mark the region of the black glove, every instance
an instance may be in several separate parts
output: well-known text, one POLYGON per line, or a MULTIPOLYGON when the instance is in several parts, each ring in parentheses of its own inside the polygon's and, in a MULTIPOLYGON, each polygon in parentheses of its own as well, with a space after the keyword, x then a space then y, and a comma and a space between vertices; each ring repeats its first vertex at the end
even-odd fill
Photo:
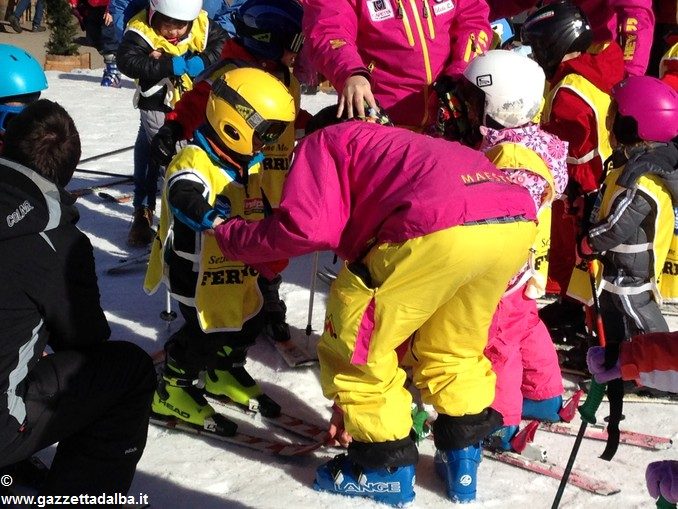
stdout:
POLYGON ((440 135, 449 140, 462 142, 472 146, 478 141, 474 135, 473 130, 468 119, 468 113, 461 92, 459 83, 452 78, 444 75, 433 83, 433 88, 438 98, 439 104, 436 121, 436 128, 440 135))
POLYGON ((153 160, 161 166, 167 166, 170 162, 176 153, 176 143, 183 138, 183 128, 177 121, 171 121, 164 124, 158 131, 151 141, 151 146, 150 155, 153 160))

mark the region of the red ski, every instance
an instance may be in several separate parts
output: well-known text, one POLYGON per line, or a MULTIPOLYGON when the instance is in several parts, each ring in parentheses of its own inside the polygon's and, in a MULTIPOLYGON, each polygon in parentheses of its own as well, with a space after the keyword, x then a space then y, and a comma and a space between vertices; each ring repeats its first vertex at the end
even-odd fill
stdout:
MULTIPOLYGON (((622 430, 620 433, 620 443, 647 449, 653 449, 658 450, 667 449, 672 447, 672 440, 668 437, 653 435, 642 433, 622 430)), ((579 425, 574 426, 570 423, 540 423, 539 429, 549 432, 566 435, 577 436, 579 425)), ((607 441, 608 435, 606 429, 593 426, 589 426, 584 434, 584 438, 603 441, 607 441)))
MULTIPOLYGON (((529 459, 522 456, 516 453, 508 452, 499 453, 486 450, 482 450, 485 457, 539 474, 560 480, 563 476, 564 468, 552 463, 529 459)), ((587 474, 573 468, 567 482, 572 485, 593 493, 605 496, 612 495, 621 492, 621 487, 602 480, 594 478, 587 474)))
POLYGON ((230 410, 246 414, 261 420, 261 421, 315 442, 324 442, 328 436, 328 432, 327 428, 304 420, 282 412, 280 416, 273 418, 262 416, 256 408, 246 407, 228 400, 218 399, 206 394, 205 396, 212 405, 220 410, 230 410))
POLYGON ((309 443, 290 443, 282 441, 268 439, 240 432, 230 435, 223 435, 202 427, 171 417, 163 417, 152 415, 150 421, 153 424, 167 428, 205 437, 241 446, 258 451, 281 456, 301 456, 308 455, 323 446, 323 442, 309 443))

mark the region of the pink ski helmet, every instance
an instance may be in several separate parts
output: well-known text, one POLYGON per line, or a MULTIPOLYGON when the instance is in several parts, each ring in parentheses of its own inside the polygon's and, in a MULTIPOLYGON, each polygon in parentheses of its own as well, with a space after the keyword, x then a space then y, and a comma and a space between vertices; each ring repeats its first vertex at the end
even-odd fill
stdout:
POLYGON ((657 78, 646 76, 632 76, 625 79, 612 88, 612 97, 617 102, 618 114, 633 118, 637 124, 637 133, 639 138, 644 141, 667 142, 678 135, 678 92, 668 85, 657 78))

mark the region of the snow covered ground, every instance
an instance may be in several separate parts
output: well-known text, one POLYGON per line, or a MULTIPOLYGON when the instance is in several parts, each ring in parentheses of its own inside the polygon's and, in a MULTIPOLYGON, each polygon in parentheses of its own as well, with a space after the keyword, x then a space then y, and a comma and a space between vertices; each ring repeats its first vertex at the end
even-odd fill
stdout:
MULTIPOLYGON (((150 426, 146 451, 140 463, 130 495, 147 494, 152 507, 159 509, 190 508, 361 508, 386 507, 363 499, 351 499, 315 492, 311 487, 316 467, 331 457, 334 451, 319 451, 313 456, 291 460, 277 458, 246 449, 150 426)), ((166 307, 164 291, 149 298, 142 290, 143 266, 117 276, 107 275, 105 270, 116 265, 120 259, 144 252, 127 248, 126 239, 132 211, 131 203, 110 203, 94 194, 78 199, 82 216, 80 227, 89 234, 94 246, 103 304, 113 331, 112 338, 133 341, 150 353, 160 350, 166 338, 180 326, 181 319, 169 324, 160 319, 160 312, 166 307)), ((43 95, 62 104, 74 118, 82 137, 83 159, 134 144, 140 116, 132 106, 133 83, 126 78, 120 90, 99 87, 101 70, 70 73, 48 72, 49 88, 43 95)), ((645 491, 644 467, 653 460, 678 458, 677 449, 650 451, 622 445, 612 463, 597 459, 604 447, 603 443, 584 440, 575 467, 622 485, 621 493, 607 497, 596 496, 573 487, 566 488, 560 507, 571 508, 634 508, 655 506, 645 491)), ((290 370, 269 344, 262 342, 251 348, 248 369, 270 395, 290 411, 322 423, 329 418, 329 405, 320 392, 317 367, 290 370)), ((557 481, 485 459, 480 469, 477 502, 469 507, 550 508, 558 485, 557 481)), ((319 337, 316 331, 308 337, 304 333, 307 320, 312 255, 293 260, 283 275, 281 294, 288 306, 288 318, 295 338, 301 345, 312 348, 319 337)), ((628 403, 625 408, 627 429, 678 437, 678 405, 628 403)), ((421 455, 417 470, 416 498, 413 507, 443 507, 450 504, 432 467, 433 443, 428 439, 420 448, 421 455)), ((547 448, 550 460, 565 466, 574 438, 539 432, 536 441, 547 448)), ((130 175, 132 171, 132 150, 84 164, 80 168, 130 175)), ((318 332, 322 328, 326 287, 318 282, 313 316, 313 328, 318 332)), ((313 113, 336 100, 336 96, 321 93, 315 96, 304 96, 301 104, 313 113)), ((110 177, 92 176, 77 172, 69 189, 111 181, 110 177)), ((320 267, 333 264, 331 252, 320 256, 320 267)), ((132 192, 131 184, 113 187, 111 192, 132 192)), ((600 419, 607 414, 604 403, 598 414, 600 419)), ((672 329, 678 329, 678 319, 672 319, 672 329)), ((259 425, 242 417, 251 426, 259 425)))

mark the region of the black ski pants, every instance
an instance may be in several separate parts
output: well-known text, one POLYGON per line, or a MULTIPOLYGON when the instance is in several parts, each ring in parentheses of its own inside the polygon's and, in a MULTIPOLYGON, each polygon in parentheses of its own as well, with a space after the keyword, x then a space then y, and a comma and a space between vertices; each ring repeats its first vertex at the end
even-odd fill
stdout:
POLYGON ((156 384, 156 378, 151 359, 142 349, 131 343, 119 341, 107 341, 79 351, 63 351, 43 357, 28 374, 25 399, 27 413, 25 423, 11 442, 0 449, 0 467, 18 462, 29 457, 37 451, 58 442, 55 456, 45 484, 40 492, 46 495, 91 495, 127 493, 146 443, 151 400, 156 384))
POLYGON ((192 376, 204 369, 224 369, 228 368, 223 363, 223 357, 218 356, 217 352, 227 347, 240 353, 236 357, 242 362, 248 348, 253 345, 263 326, 263 319, 261 313, 245 322, 240 331, 226 331, 205 333, 201 328, 195 308, 179 303, 179 308, 185 321, 184 325, 170 337, 165 347, 167 353, 181 368, 192 376))

